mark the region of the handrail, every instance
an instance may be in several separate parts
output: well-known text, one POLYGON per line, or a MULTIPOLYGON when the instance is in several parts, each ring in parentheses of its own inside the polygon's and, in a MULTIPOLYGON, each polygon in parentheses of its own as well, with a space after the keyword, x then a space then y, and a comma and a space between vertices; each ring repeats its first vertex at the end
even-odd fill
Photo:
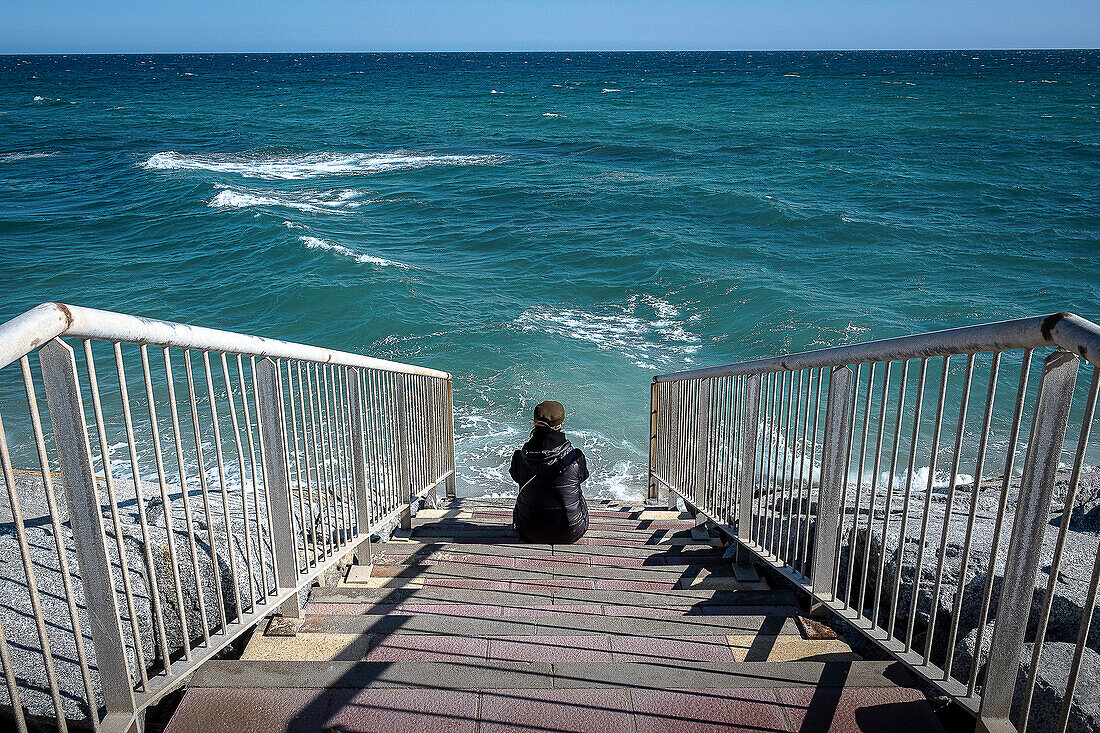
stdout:
POLYGON ((925 358, 1057 345, 1095 364, 1100 364, 1100 326, 1072 313, 1063 312, 1049 315, 1010 320, 836 347, 720 366, 659 375, 653 378, 658 383, 800 369, 807 369, 916 358, 925 358))
POLYGON ((443 489, 455 496, 454 430, 451 376, 448 372, 307 345, 57 303, 44 303, 0 325, 0 404, 0 513, 11 530, 22 566, 6 562, 5 581, 23 586, 25 597, 4 600, 35 625, 8 626, 8 614, 0 614, 0 669, 18 731, 28 730, 26 714, 53 718, 62 732, 71 720, 84 719, 104 733, 139 731, 143 711, 182 684, 192 672, 268 615, 300 618, 299 593, 317 577, 352 558, 370 561, 370 537, 395 521, 408 529, 416 502, 443 489), (63 599, 70 613, 48 634, 43 594, 63 599))
MULTIPOLYGON (((1098 459, 1092 437, 1100 386, 1100 326, 1072 313, 1058 313, 843 346, 656 376, 651 384, 649 498, 656 501, 661 490, 719 526, 735 541, 740 576, 751 577, 750 559, 766 564, 810 594, 813 610, 834 612, 977 717, 982 731, 1026 729, 1040 675, 1042 645, 1056 623, 1059 641, 1070 631, 1052 612, 1063 549, 1071 544, 1076 494, 1087 460, 1098 459), (1057 535, 1053 559, 1046 554, 1051 534, 1057 535), (1038 628, 1027 626, 1038 602, 1038 628), (1051 511, 1061 511, 1059 524, 1048 523, 1051 511), (999 604, 993 597, 997 580, 1001 582, 999 604)), ((1066 731, 1100 584, 1100 553, 1096 554, 1086 600, 1059 718, 1048 726, 1066 731)))
POLYGON ((35 348, 57 337, 66 336, 128 342, 138 344, 243 354, 259 357, 286 358, 325 364, 333 364, 448 379, 452 376, 447 372, 318 347, 190 325, 132 316, 109 311, 69 305, 55 302, 46 302, 0 325, 0 368, 7 366, 35 348))

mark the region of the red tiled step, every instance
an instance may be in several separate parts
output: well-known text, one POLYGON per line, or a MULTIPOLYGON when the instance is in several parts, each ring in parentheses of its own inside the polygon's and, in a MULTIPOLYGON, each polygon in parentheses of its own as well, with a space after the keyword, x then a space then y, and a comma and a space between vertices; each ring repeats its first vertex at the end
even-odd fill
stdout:
POLYGON ((488 733, 552 731, 636 731, 640 733, 698 733, 706 731, 851 731, 903 733, 938 733, 944 731, 926 699, 909 688, 771 688, 680 690, 599 688, 450 690, 413 688, 319 689, 244 689, 211 687, 189 689, 165 733, 319 733, 323 731, 409 733, 488 733))
MULTIPOLYGON (((570 614, 620 616, 637 616, 642 612, 638 607, 607 604, 502 605, 470 603, 367 603, 350 601, 337 603, 329 602, 310 602, 304 609, 304 613, 322 615, 383 615, 397 613, 408 613, 488 618, 516 616, 524 617, 565 615, 570 614)), ((647 616, 742 615, 796 615, 801 611, 797 605, 709 605, 699 606, 682 604, 649 608, 644 611, 647 616)))

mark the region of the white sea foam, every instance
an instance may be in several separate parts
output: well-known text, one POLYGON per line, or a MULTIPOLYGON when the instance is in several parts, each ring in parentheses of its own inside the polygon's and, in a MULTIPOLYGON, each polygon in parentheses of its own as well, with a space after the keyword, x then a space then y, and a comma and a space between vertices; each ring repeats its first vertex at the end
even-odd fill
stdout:
POLYGON ((559 114, 555 113, 551 113, 547 112, 549 113, 543 113, 542 116, 546 117, 557 118, 564 117, 564 115, 559 114))
POLYGON ((361 175, 434 166, 494 165, 503 161, 505 156, 491 155, 464 155, 418 154, 399 151, 391 153, 347 153, 325 152, 307 154, 278 156, 216 155, 193 155, 170 151, 155 153, 140 165, 148 170, 190 170, 234 174, 244 177, 271 180, 287 180, 329 176, 361 175))
POLYGON ((622 90, 618 88, 604 88, 601 93, 608 93, 621 92, 622 90))
POLYGON ((391 266, 407 270, 412 268, 407 264, 359 252, 340 244, 316 237, 310 236, 300 236, 299 239, 307 248, 328 251, 351 258, 360 263, 382 266, 391 266))
POLYGON ((354 208, 370 201, 361 199, 366 192, 350 189, 324 192, 308 191, 285 191, 220 187, 222 190, 212 198, 208 205, 213 208, 232 209, 261 207, 284 207, 312 213, 332 212, 347 208, 354 208))
POLYGON ((515 324, 526 331, 540 332, 590 343, 600 349, 618 352, 631 362, 646 369, 692 362, 702 342, 701 337, 689 331, 680 310, 667 301, 647 294, 643 296, 632 296, 623 304, 606 305, 592 312, 573 308, 532 307, 516 318, 515 324))
POLYGON ((24 153, 17 152, 13 153, 0 154, 0 162, 13 162, 34 159, 47 158, 57 156, 58 152, 44 152, 24 153))
MULTIPOLYGON (((486 498, 515 498, 518 488, 508 474, 512 454, 526 440, 530 424, 515 417, 508 418, 487 413, 464 410, 459 405, 455 415, 456 451, 459 487, 462 492, 486 498)), ((644 498, 646 471, 644 456, 638 447, 625 441, 617 441, 595 431, 569 430, 569 436, 575 446, 584 450, 591 475, 584 489, 586 496, 636 501, 644 498), (630 457, 621 459, 624 452, 630 457)))

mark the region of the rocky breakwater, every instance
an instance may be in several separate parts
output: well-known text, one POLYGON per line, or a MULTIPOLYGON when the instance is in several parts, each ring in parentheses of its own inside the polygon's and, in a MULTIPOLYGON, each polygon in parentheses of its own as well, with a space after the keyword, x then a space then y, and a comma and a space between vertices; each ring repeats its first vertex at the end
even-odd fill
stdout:
MULTIPOLYGON (((897 492, 892 500, 887 535, 882 534, 886 495, 882 489, 875 498, 874 520, 867 530, 868 511, 866 498, 854 530, 855 512, 850 504, 843 522, 845 542, 839 570, 841 598, 857 598, 866 557, 868 582, 864 591, 864 616, 871 617, 875 593, 880 593, 879 625, 889 624, 886 615, 897 595, 894 634, 904 639, 912 622, 911 646, 922 653, 928 648, 931 662, 942 667, 952 650, 951 676, 965 683, 975 674, 979 693, 997 614, 1006 558, 1019 495, 1018 480, 1011 480, 1001 508, 1003 479, 984 480, 974 500, 973 484, 956 484, 948 517, 949 488, 939 484, 913 489, 903 541, 901 530, 903 503, 897 492), (988 621, 982 626, 982 607, 989 596, 988 621), (983 651, 976 673, 973 668, 979 643, 983 651), (919 581, 917 575, 918 556, 923 550, 919 581), (927 527, 922 547, 921 526, 927 527)), ((1060 470, 1040 552, 1040 563, 1031 602, 1014 703, 1018 715, 1028 691, 1036 638, 1049 594, 1050 609, 1037 670, 1028 731, 1047 731, 1057 724, 1078 635, 1086 612, 1092 619, 1071 708, 1069 731, 1093 731, 1100 728, 1100 613, 1086 601, 1096 559, 1100 532, 1100 466, 1084 469, 1071 510, 1061 559, 1056 570, 1052 566, 1065 508, 1070 472, 1060 470)))

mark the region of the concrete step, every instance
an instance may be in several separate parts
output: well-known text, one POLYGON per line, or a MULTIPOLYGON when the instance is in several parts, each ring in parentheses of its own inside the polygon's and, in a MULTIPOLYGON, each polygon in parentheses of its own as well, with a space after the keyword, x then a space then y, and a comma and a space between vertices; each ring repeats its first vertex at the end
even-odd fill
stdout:
MULTIPOLYGON (((610 516, 606 513, 595 512, 589 514, 589 528, 635 531, 672 530, 690 530, 698 526, 696 520, 688 518, 670 518, 644 513, 610 516)), ((483 527, 491 529, 512 528, 513 518, 511 512, 469 511, 471 512, 443 512, 442 516, 421 512, 413 516, 413 526, 442 526, 453 525, 465 527, 483 527)))
POLYGON ((372 561, 378 565, 452 563, 539 567, 541 563, 570 563, 578 565, 605 565, 617 567, 643 567, 704 563, 722 563, 724 549, 719 546, 694 542, 676 545, 633 545, 619 546, 597 545, 529 545, 510 543, 491 544, 479 541, 475 543, 435 542, 428 543, 396 542, 381 543, 372 548, 372 561))
POLYGON ((565 615, 549 615, 536 617, 486 618, 463 616, 444 617, 419 614, 393 614, 388 616, 306 615, 297 634, 354 634, 367 635, 414 634, 480 636, 600 634, 631 636, 749 635, 754 634, 800 636, 798 625, 791 617, 779 615, 729 615, 662 617, 657 618, 565 615))
POLYGON ((889 731, 893 733, 937 733, 944 731, 927 700, 915 689, 892 687, 848 687, 816 688, 812 687, 675 689, 504 689, 460 690, 371 688, 309 689, 246 689, 190 688, 166 733, 204 732, 269 733, 273 731, 363 733, 495 733, 527 731, 681 733, 701 731, 889 731))
POLYGON ((722 662, 663 660, 658 662, 566 663, 486 661, 477 663, 408 661, 394 662, 217 660, 206 663, 191 676, 190 687, 283 689, 288 688, 314 689, 419 687, 459 689, 524 689, 609 687, 673 689, 832 687, 890 687, 909 684, 912 678, 900 663, 872 661, 834 662, 809 661, 791 662, 722 662))
POLYGON ((461 588, 428 586, 416 588, 366 588, 346 585, 332 588, 316 588, 311 595, 311 603, 411 603, 420 605, 437 603, 456 604, 470 603, 509 606, 589 604, 628 606, 645 609, 663 606, 698 606, 703 605, 742 606, 797 606, 796 599, 789 590, 662 590, 598 590, 583 588, 550 588, 534 589, 525 587, 513 590, 479 590, 475 592, 461 588))
POLYGON ((623 568, 597 565, 582 565, 569 562, 523 562, 510 566, 454 562, 427 564, 397 564, 389 565, 376 562, 372 570, 370 565, 350 566, 344 581, 351 583, 362 583, 371 578, 421 578, 428 577, 475 578, 501 580, 535 580, 553 577, 636 581, 708 577, 734 577, 732 565, 727 562, 687 565, 661 565, 623 568))
POLYGON ((735 579, 731 568, 719 566, 710 569, 697 566, 666 566, 657 572, 640 568, 611 568, 603 566, 562 566, 559 572, 551 568, 517 568, 493 566, 448 564, 444 565, 408 566, 352 566, 346 574, 344 584, 350 587, 380 588, 451 587, 479 590, 536 590, 546 588, 569 588, 647 590, 768 590, 766 581, 744 582, 735 579))
POLYGON ((806 640, 798 636, 699 634, 672 636, 557 633, 525 633, 476 635, 315 633, 291 637, 254 635, 242 656, 242 660, 375 661, 387 662, 426 661, 475 663, 501 661, 560 663, 571 662, 640 662, 651 663, 683 660, 692 662, 779 661, 853 661, 859 658, 841 640, 806 640))

